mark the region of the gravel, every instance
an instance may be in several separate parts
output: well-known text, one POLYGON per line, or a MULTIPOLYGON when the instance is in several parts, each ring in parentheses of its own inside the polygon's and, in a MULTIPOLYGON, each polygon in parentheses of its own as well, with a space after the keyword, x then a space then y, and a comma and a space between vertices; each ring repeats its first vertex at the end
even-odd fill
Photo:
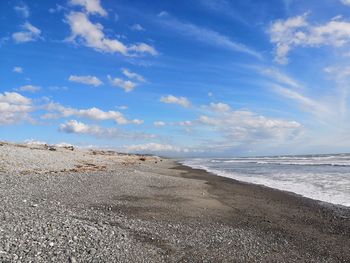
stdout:
POLYGON ((0 262, 187 262, 337 262, 335 256, 311 253, 308 255, 280 231, 266 231, 253 224, 241 224, 232 217, 235 210, 219 201, 210 191, 205 181, 188 178, 180 170, 169 169, 175 165, 173 161, 150 156, 126 155, 109 152, 73 149, 58 147, 53 151, 51 146, 39 145, 22 145, 1 143, 0 154, 0 262))

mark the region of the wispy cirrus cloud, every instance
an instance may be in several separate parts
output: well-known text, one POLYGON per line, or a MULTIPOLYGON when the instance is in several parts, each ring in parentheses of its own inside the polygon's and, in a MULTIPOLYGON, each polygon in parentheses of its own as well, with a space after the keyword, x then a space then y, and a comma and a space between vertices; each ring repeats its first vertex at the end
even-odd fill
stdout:
POLYGON ((272 67, 258 67, 257 70, 260 74, 267 77, 275 82, 294 88, 302 88, 302 86, 299 82, 299 81, 286 74, 282 72, 276 68, 272 67))
POLYGON ((236 52, 244 53, 259 59, 262 59, 262 55, 257 51, 241 43, 234 41, 230 37, 208 28, 199 26, 188 22, 183 22, 171 16, 166 12, 162 11, 158 16, 162 25, 192 39, 206 44, 212 46, 225 49, 236 52))
POLYGON ((292 100, 298 103, 303 109, 312 113, 315 115, 320 116, 325 116, 325 115, 330 113, 330 111, 328 107, 323 103, 321 103, 298 92, 288 88, 283 87, 279 85, 272 85, 272 89, 278 94, 282 96, 292 100))

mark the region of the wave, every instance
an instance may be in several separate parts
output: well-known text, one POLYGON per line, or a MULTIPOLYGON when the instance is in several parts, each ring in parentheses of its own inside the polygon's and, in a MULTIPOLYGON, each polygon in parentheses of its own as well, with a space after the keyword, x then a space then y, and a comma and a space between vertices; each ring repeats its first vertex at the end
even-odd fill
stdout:
POLYGON ((334 160, 334 162, 319 161, 305 160, 300 160, 299 162, 296 160, 268 160, 264 159, 264 160, 259 159, 255 160, 249 159, 239 159, 234 160, 225 160, 220 161, 216 160, 212 160, 209 162, 214 163, 231 163, 244 164, 248 164, 267 165, 265 164, 274 165, 286 165, 307 166, 331 166, 346 167, 350 167, 350 160, 344 161, 345 160, 337 161, 339 160, 334 160))
POLYGON ((220 176, 226 177, 245 182, 262 185, 280 190, 292 192, 306 197, 321 201, 350 207, 350 163, 332 163, 298 162, 294 163, 288 162, 274 162, 263 160, 249 161, 236 158, 236 160, 228 159, 186 159, 182 163, 193 168, 202 169, 220 176), (319 169, 314 166, 331 166, 335 168, 332 168, 319 169), (241 162, 253 164, 243 166, 241 162), (291 165, 290 168, 283 166, 276 166, 279 165, 291 165), (347 168, 336 168, 342 166, 347 168), (315 167, 313 170, 310 166, 315 167), (301 168, 296 168, 297 165, 301 168))

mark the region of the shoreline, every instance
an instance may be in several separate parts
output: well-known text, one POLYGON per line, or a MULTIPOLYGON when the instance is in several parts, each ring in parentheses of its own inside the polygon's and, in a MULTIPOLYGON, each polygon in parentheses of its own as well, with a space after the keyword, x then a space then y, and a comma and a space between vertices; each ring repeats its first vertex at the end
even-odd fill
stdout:
POLYGON ((203 171, 203 172, 211 174, 211 175, 229 179, 237 183, 256 186, 269 189, 278 191, 300 198, 304 198, 317 203, 328 208, 332 208, 336 210, 339 208, 340 209, 350 210, 350 206, 348 206, 340 204, 333 203, 312 198, 295 192, 276 188, 264 185, 265 184, 260 184, 256 183, 248 182, 237 179, 218 174, 214 172, 207 170, 203 168, 195 168, 185 164, 181 163, 181 161, 176 161, 178 160, 174 159, 177 164, 179 167, 183 166, 190 169, 195 170, 203 171))
POLYGON ((125 155, 114 152, 60 148, 52 149, 44 146, 5 145, 0 146, 0 218, 1 222, 0 251, 0 261, 11 262, 207 262, 350 262, 350 209, 329 208, 313 200, 275 189, 243 182, 209 173, 203 170, 191 168, 178 163, 174 160, 151 156, 125 155))

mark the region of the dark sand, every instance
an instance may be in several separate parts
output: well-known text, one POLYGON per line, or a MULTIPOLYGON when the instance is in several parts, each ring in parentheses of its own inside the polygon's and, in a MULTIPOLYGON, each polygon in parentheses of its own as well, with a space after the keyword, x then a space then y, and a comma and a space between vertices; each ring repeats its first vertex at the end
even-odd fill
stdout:
POLYGON ((182 177, 205 181, 208 186, 208 192, 224 207, 215 214, 208 213, 206 220, 213 220, 235 228, 254 229, 267 237, 275 238, 275 242, 285 241, 281 244, 260 259, 256 258, 257 262, 350 262, 350 209, 305 198, 295 194, 277 190, 262 186, 240 182, 232 179, 214 175, 202 170, 179 165, 173 169, 184 171, 182 177))

